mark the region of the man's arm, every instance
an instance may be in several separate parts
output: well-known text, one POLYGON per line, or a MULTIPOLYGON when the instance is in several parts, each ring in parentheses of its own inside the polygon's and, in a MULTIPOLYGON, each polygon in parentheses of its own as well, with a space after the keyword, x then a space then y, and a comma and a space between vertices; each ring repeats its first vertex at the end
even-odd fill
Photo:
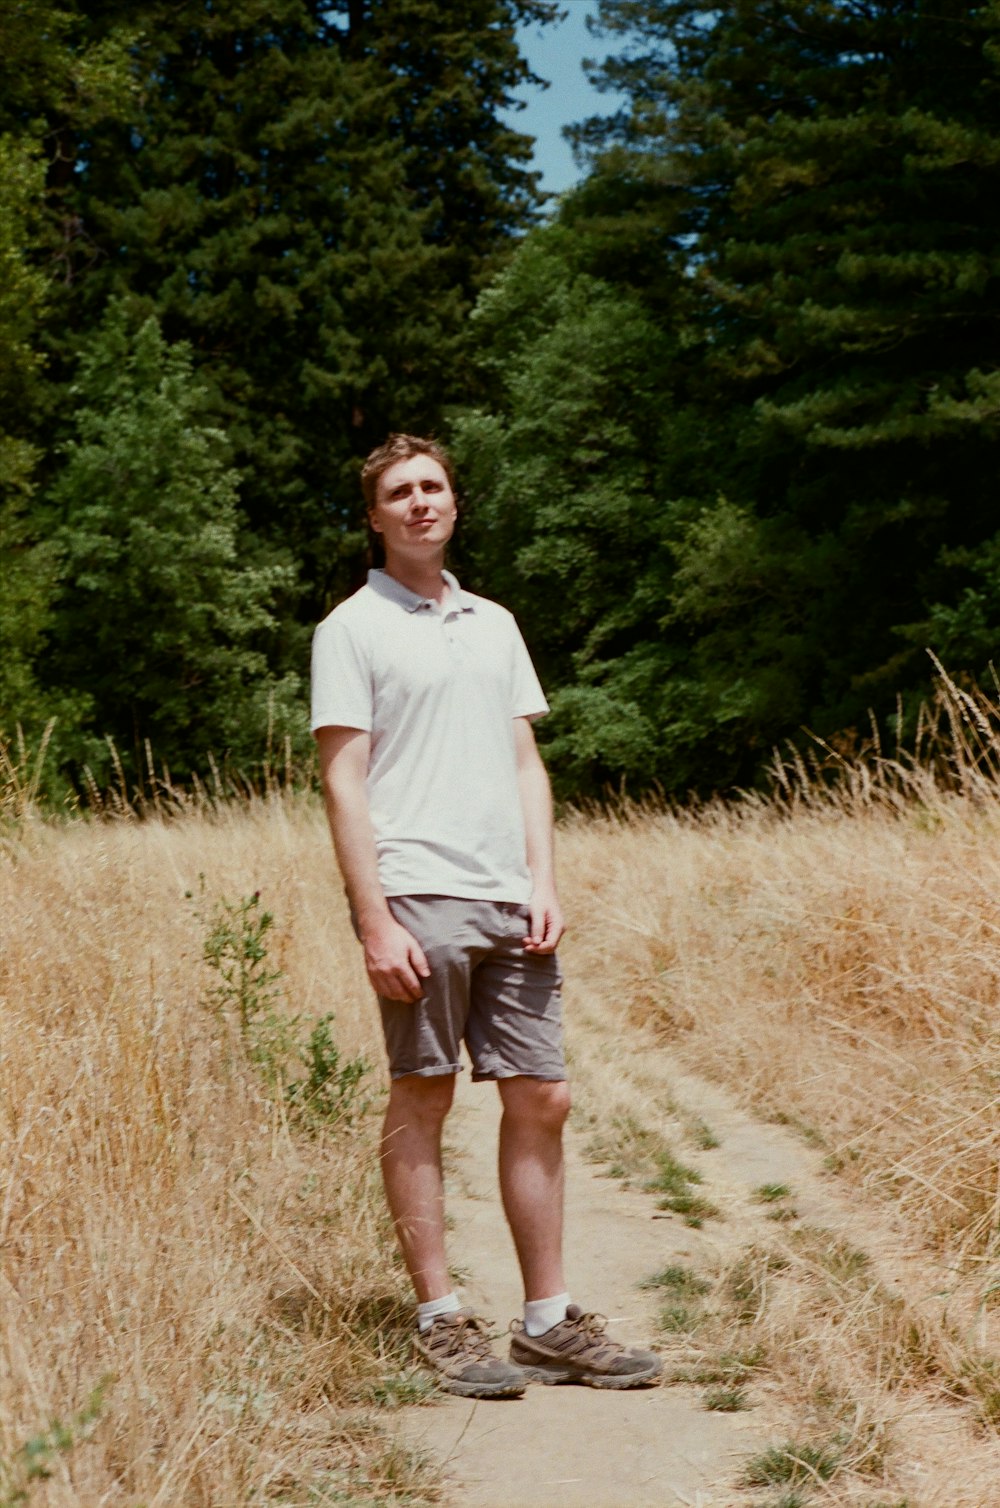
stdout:
POLYGON ((369 811, 366 783, 370 751, 370 734, 357 729, 327 726, 316 731, 324 800, 336 854, 364 949, 366 967, 372 986, 381 997, 413 1003, 423 995, 422 981, 431 973, 425 956, 415 938, 392 917, 378 879, 375 839, 369 811))
POLYGON ((514 721, 515 745, 519 790, 525 829, 527 862, 534 883, 530 906, 530 932, 524 943, 526 951, 541 954, 553 954, 564 931, 563 917, 556 892, 554 868, 553 819, 551 791, 547 773, 537 749, 530 720, 517 717, 514 721))

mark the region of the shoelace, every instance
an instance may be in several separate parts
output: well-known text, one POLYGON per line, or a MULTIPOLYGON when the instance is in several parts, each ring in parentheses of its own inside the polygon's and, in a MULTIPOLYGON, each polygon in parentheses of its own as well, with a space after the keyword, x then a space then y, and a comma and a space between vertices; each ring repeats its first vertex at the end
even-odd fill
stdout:
POLYGON ((580 1315, 576 1323, 591 1341, 611 1351, 621 1351, 625 1348, 618 1342, 609 1337, 605 1333, 608 1321, 604 1315, 596 1312, 588 1312, 580 1315))
POLYGON ((478 1357, 487 1357, 490 1353, 489 1325, 481 1316, 465 1316, 456 1323, 448 1326, 447 1331, 441 1326, 442 1332, 448 1335, 447 1355, 453 1355, 469 1352, 478 1357))

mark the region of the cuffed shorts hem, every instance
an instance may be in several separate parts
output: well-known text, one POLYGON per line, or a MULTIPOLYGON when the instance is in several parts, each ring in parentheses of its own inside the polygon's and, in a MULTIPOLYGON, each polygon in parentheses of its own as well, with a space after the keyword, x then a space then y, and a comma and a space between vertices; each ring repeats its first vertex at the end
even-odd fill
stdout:
POLYGON ((541 1082, 564 1082, 568 1079, 565 1067, 550 1072, 542 1069, 502 1068, 495 1070, 473 1070, 471 1077, 472 1082, 496 1082, 517 1077, 522 1077, 541 1082))
POLYGON ((463 1064, 447 1064, 443 1065, 434 1065, 415 1068, 404 1068, 391 1067, 390 1076, 393 1080, 404 1077, 421 1077, 456 1076, 464 1071, 463 1064))

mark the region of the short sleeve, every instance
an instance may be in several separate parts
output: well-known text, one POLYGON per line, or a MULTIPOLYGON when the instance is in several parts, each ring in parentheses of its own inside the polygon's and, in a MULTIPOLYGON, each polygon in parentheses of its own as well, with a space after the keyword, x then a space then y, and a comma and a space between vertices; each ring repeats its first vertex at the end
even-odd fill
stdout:
POLYGON ((511 617, 512 649, 511 701, 513 717, 526 717, 533 720, 542 717, 550 710, 534 669, 529 653, 515 621, 511 617))
POLYGON ((311 674, 311 728, 313 732, 324 726, 339 726, 371 732, 373 724, 373 699, 371 673, 363 647, 349 627, 334 614, 318 625, 313 636, 311 674))

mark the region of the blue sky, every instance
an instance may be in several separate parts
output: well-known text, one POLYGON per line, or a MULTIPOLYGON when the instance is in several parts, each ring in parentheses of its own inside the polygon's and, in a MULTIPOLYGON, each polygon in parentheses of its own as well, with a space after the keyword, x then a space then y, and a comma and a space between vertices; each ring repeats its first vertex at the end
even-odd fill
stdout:
POLYGON ((561 128, 595 114, 612 114, 624 100, 618 94, 601 94, 588 83, 581 66, 584 58, 601 60, 617 48, 611 44, 619 39, 593 37, 586 29, 586 17, 596 12, 595 0, 562 0, 562 8, 568 13, 565 21, 543 28, 525 25, 518 32, 518 42, 534 73, 550 82, 549 89, 525 88, 517 92, 526 103, 525 110, 510 113, 510 121, 518 130, 537 137, 534 166, 542 173, 542 189, 558 194, 580 178, 569 145, 561 138, 561 128))

